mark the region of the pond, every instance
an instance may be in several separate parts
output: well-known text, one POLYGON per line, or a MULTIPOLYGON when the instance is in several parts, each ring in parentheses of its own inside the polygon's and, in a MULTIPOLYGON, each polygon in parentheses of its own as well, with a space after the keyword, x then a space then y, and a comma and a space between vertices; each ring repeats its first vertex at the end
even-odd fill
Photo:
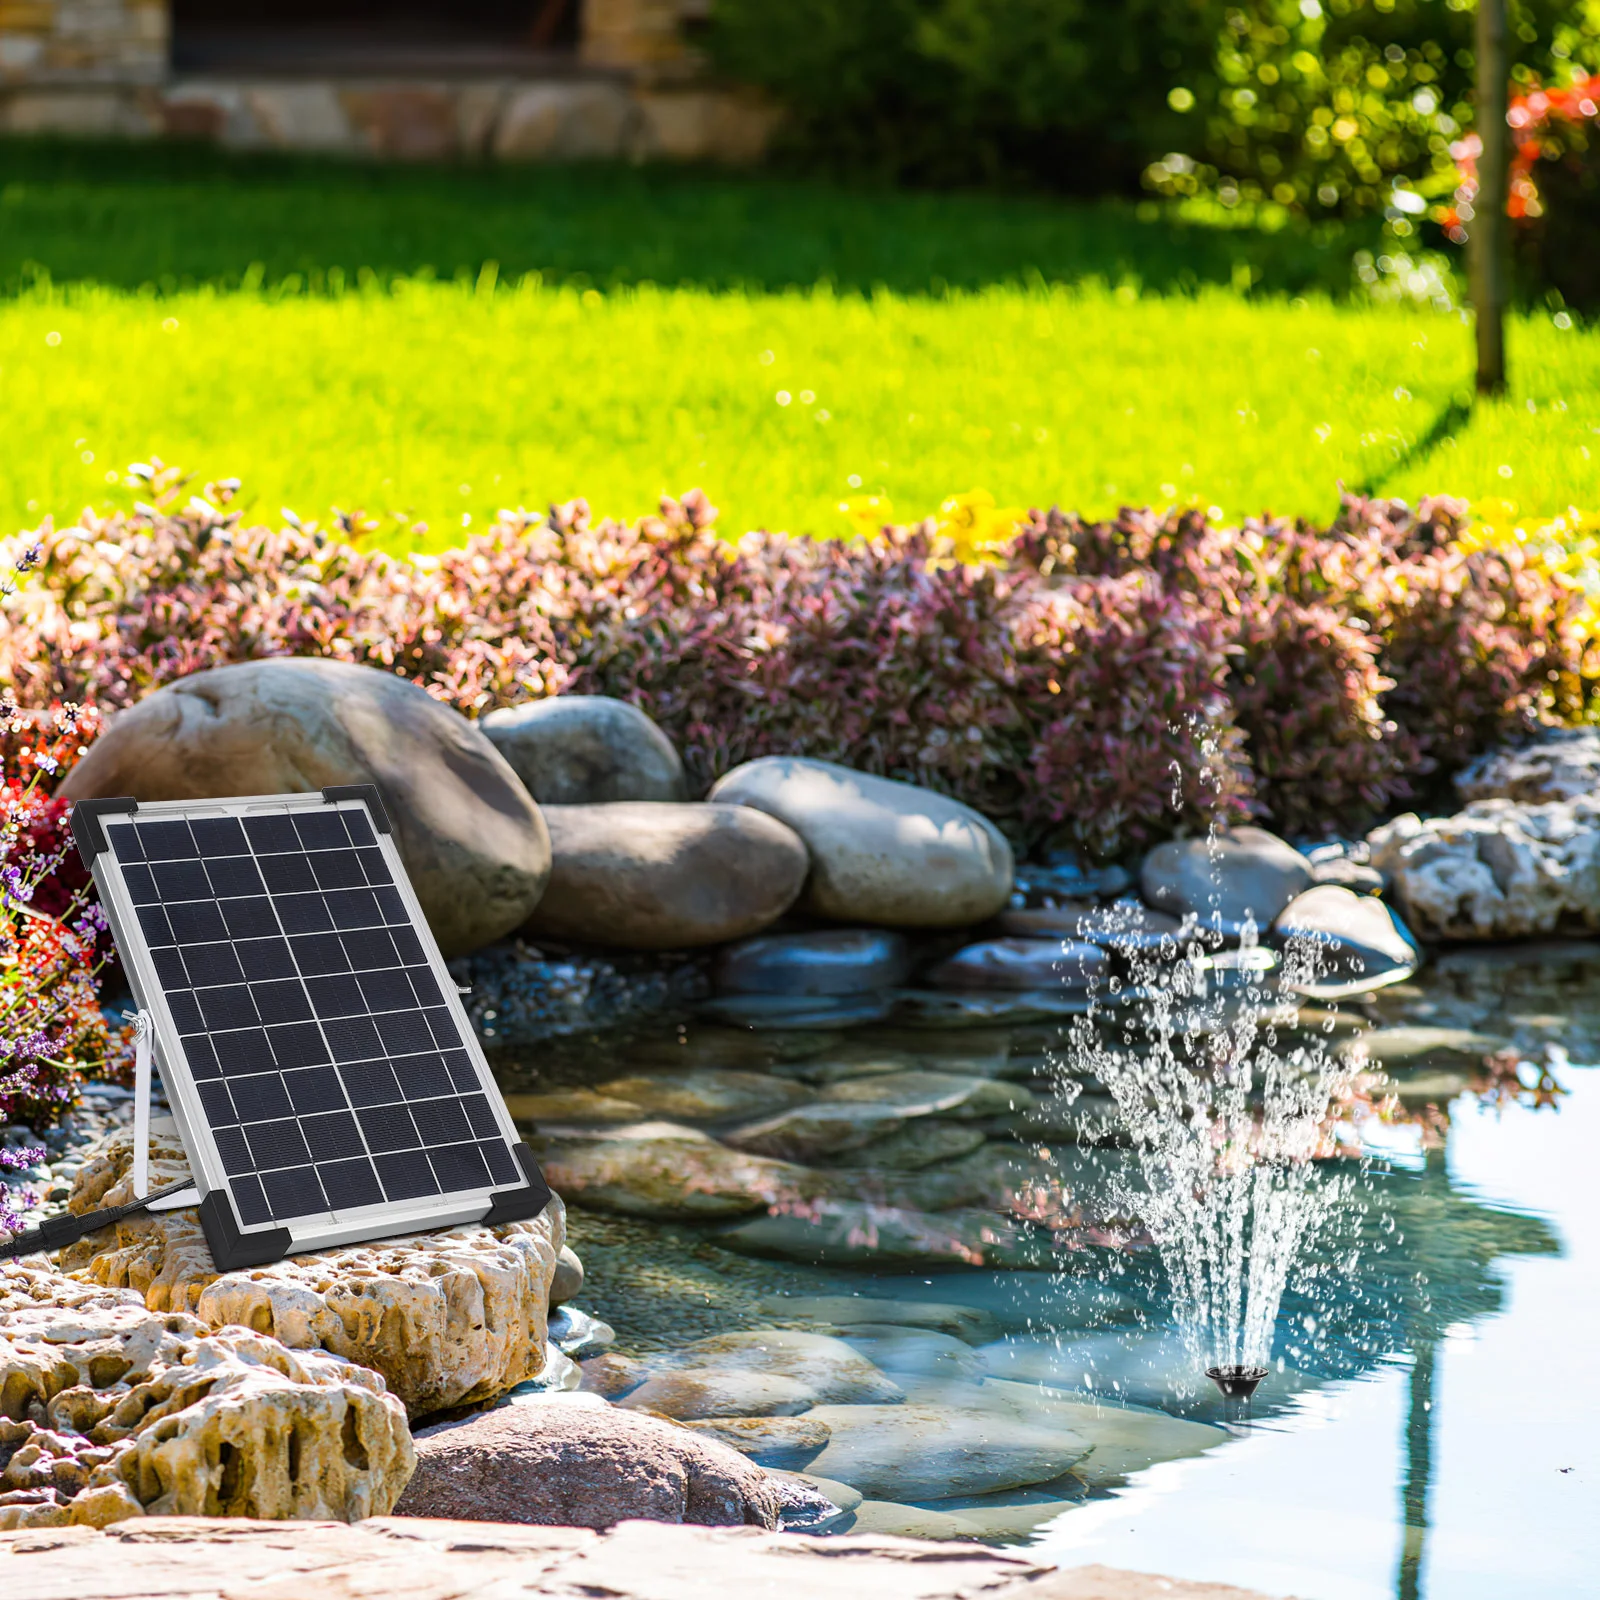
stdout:
POLYGON ((589 1278, 579 1304, 615 1327, 616 1345, 585 1363, 585 1386, 672 1412, 767 1463, 822 1479, 845 1511, 836 1527, 1025 1544, 1064 1564, 1095 1562, 1326 1600, 1592 1595, 1600 1568, 1600 1373, 1593 1359, 1600 1290, 1600 947, 1576 943, 1445 953, 1410 983, 1322 1010, 1329 1036, 1364 1039, 1400 1094, 1395 1115, 1359 1121, 1360 1155, 1319 1163, 1315 1182, 1350 1186, 1336 1201, 1340 1224, 1298 1262, 1277 1313, 1268 1375, 1249 1409, 1222 1401, 1181 1339, 1160 1255, 1114 1219, 1108 1188, 1133 1157, 1118 1140, 1044 1106, 1040 1089, 1060 1067, 1065 1025, 997 1019, 975 1029, 862 1027, 762 1032, 696 1025, 560 1051, 537 1071, 508 1059, 501 1071, 514 1112, 535 1127, 589 1278), (845 1155, 804 1139, 818 1106, 880 1105, 895 1091, 900 1113, 845 1155), (747 1126, 764 1084, 796 1142, 728 1146, 728 1126, 747 1126), (1006 1113, 982 1093, 952 1105, 921 1072, 1032 1093, 1033 1111, 1006 1113), (819 1333, 864 1357, 884 1392, 805 1345, 819 1333), (771 1196, 798 1171, 816 1179, 799 1200, 771 1196), (1041 1167, 1060 1180, 1050 1200, 1036 1183, 1041 1167))

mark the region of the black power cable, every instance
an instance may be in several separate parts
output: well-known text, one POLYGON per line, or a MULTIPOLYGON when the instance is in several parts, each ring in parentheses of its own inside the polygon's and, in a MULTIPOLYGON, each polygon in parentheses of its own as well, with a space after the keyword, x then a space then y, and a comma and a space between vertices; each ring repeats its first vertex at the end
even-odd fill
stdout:
POLYGON ((88 1234, 146 1209, 154 1202, 195 1187, 193 1178, 185 1178, 125 1204, 80 1214, 65 1214, 48 1219, 35 1228, 16 1234, 0 1245, 0 1260, 12 1259, 40 1252, 52 1252, 73 1244, 88 1234))

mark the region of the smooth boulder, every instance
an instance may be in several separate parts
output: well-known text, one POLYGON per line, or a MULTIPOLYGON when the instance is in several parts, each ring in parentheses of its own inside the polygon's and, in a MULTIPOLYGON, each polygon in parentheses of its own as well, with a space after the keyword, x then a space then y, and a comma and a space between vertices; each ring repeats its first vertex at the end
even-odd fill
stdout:
POLYGON ((804 885, 808 865, 805 847, 791 828, 754 810, 736 805, 621 802, 611 804, 545 808, 552 846, 553 865, 546 893, 524 928, 528 934, 616 948, 658 950, 698 947, 743 938, 769 925, 792 904, 804 885))
POLYGON ((1317 885, 1296 898, 1280 914, 1272 928, 1273 941, 1288 950, 1283 976, 1286 986, 1314 998, 1334 999, 1400 982, 1416 971, 1421 959, 1418 947, 1403 924, 1381 900, 1335 885, 1317 885))
POLYGON ((1181 918, 1194 915, 1204 929, 1220 926, 1224 933, 1234 933, 1249 919, 1264 932, 1294 897, 1313 885, 1312 866, 1306 857, 1279 837, 1259 827, 1242 827, 1218 832, 1213 838, 1192 838, 1167 841, 1149 852, 1141 867, 1141 891, 1147 904, 1181 918))
POLYGON ((803 933, 771 934, 742 941, 720 953, 713 973, 718 993, 800 996, 852 995, 897 986, 907 978, 912 961, 904 937, 884 929, 832 929, 803 933))
POLYGON ((751 1524, 770 1529, 777 1528, 782 1501, 762 1469, 722 1442, 653 1417, 602 1406, 545 1405, 504 1406, 417 1441, 417 1471, 396 1509, 405 1516, 545 1524, 600 1529, 631 1519, 719 1526, 751 1524))
POLYGON ((540 804, 590 804, 625 801, 682 802, 690 797, 681 757, 667 736, 649 716, 628 702, 603 696, 564 695, 487 713, 479 725, 540 804))
POLYGON ((805 841, 812 867, 800 907, 835 921, 901 927, 953 927, 979 922, 1001 910, 1011 894, 1014 868, 1011 849, 999 829, 970 807, 924 788, 859 772, 831 762, 771 756, 744 764, 719 779, 709 798, 763 811, 785 823, 805 841))
POLYGON ((939 964, 928 976, 933 983, 953 989, 996 989, 1014 992, 1047 991, 1054 987, 1082 991, 1108 974, 1109 962, 1105 952, 1096 944, 1058 938, 1007 937, 968 946, 939 964))
POLYGON ((292 658, 250 662, 199 672, 161 688, 117 716, 67 776, 58 792, 70 800, 126 795, 147 802, 313 792, 328 786, 374 783, 383 797, 400 853, 429 923, 446 957, 469 952, 517 929, 537 904, 550 874, 550 842, 539 807, 495 748, 476 726, 411 682, 378 669, 325 659, 292 658))

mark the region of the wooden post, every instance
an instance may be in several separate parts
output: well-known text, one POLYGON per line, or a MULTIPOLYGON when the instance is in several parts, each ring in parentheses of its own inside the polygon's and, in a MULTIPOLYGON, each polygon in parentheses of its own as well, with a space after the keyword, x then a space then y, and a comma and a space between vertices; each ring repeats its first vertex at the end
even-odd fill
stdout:
POLYGON ((1507 214, 1509 171, 1509 139, 1506 119, 1508 78, 1506 0, 1476 0, 1476 130, 1482 143, 1472 226, 1469 236, 1469 277, 1475 312, 1477 365, 1475 386, 1479 395, 1501 395, 1506 389, 1504 313, 1507 296, 1509 229, 1507 214))

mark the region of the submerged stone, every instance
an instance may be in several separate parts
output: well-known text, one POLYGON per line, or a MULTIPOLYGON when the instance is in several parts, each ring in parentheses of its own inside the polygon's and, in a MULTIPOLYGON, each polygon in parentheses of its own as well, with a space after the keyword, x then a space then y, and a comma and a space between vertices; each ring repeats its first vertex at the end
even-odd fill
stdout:
POLYGON ((1059 987, 1053 990, 1033 990, 1025 992, 957 992, 934 990, 903 990, 896 992, 893 1013, 895 1023, 908 1029, 990 1029, 1001 1024, 1026 1024, 1086 1014, 1090 1005, 1086 996, 1059 987))
POLYGON ((985 1310, 960 1304, 887 1298, 871 1295, 789 1296, 772 1296, 760 1304, 763 1311, 771 1315, 809 1318, 848 1331, 860 1325, 916 1327, 953 1335, 971 1344, 991 1341, 997 1331, 994 1316, 985 1310))
MULTIPOLYGON (((765 1468, 794 1470, 806 1466, 825 1446, 829 1436, 828 1426, 807 1416, 722 1417, 685 1422, 685 1426, 704 1437, 711 1438, 738 1451, 754 1463, 765 1468)), ((854 1493, 854 1503, 859 1503, 861 1495, 840 1484, 837 1489, 845 1492, 836 1497, 819 1479, 813 1484, 842 1510, 853 1510, 855 1505, 841 1503, 854 1493)))
POLYGON ((826 1030, 858 1027, 883 1020, 892 1010, 892 1000, 877 992, 858 995, 806 996, 739 994, 715 997, 700 1004, 698 1014, 706 1019, 736 1027, 760 1030, 826 1030))
POLYGON ((804 996, 856 995, 898 986, 910 973, 911 955, 904 937, 886 929, 833 929, 814 932, 764 935, 733 944, 718 954, 713 977, 720 994, 762 994, 804 996))
POLYGON ((750 1219, 716 1235, 719 1243, 740 1253, 824 1265, 960 1265, 1020 1269, 1048 1268, 1053 1258, 1048 1239, 1000 1214, 963 1208, 934 1213, 855 1200, 827 1198, 750 1219))
MULTIPOLYGON (((959 1159, 981 1148, 985 1144, 986 1134, 973 1126, 929 1119, 920 1119, 834 1159, 848 1165, 866 1165, 880 1171, 917 1171, 959 1159)), ((830 1164, 829 1157, 817 1157, 825 1167, 830 1164)))
POLYGON ((1022 938, 995 939, 967 947, 938 965, 928 976, 931 982, 954 989, 995 989, 1010 991, 1084 990, 1091 983, 1106 976, 1109 965, 1105 953, 1095 944, 1073 940, 1022 938))
POLYGON ((509 1094, 505 1099, 514 1119, 538 1125, 614 1125, 661 1120, 697 1125, 774 1112, 806 1099, 805 1089, 768 1074, 708 1068, 668 1070, 609 1080, 591 1089, 562 1090, 540 1095, 509 1094))

